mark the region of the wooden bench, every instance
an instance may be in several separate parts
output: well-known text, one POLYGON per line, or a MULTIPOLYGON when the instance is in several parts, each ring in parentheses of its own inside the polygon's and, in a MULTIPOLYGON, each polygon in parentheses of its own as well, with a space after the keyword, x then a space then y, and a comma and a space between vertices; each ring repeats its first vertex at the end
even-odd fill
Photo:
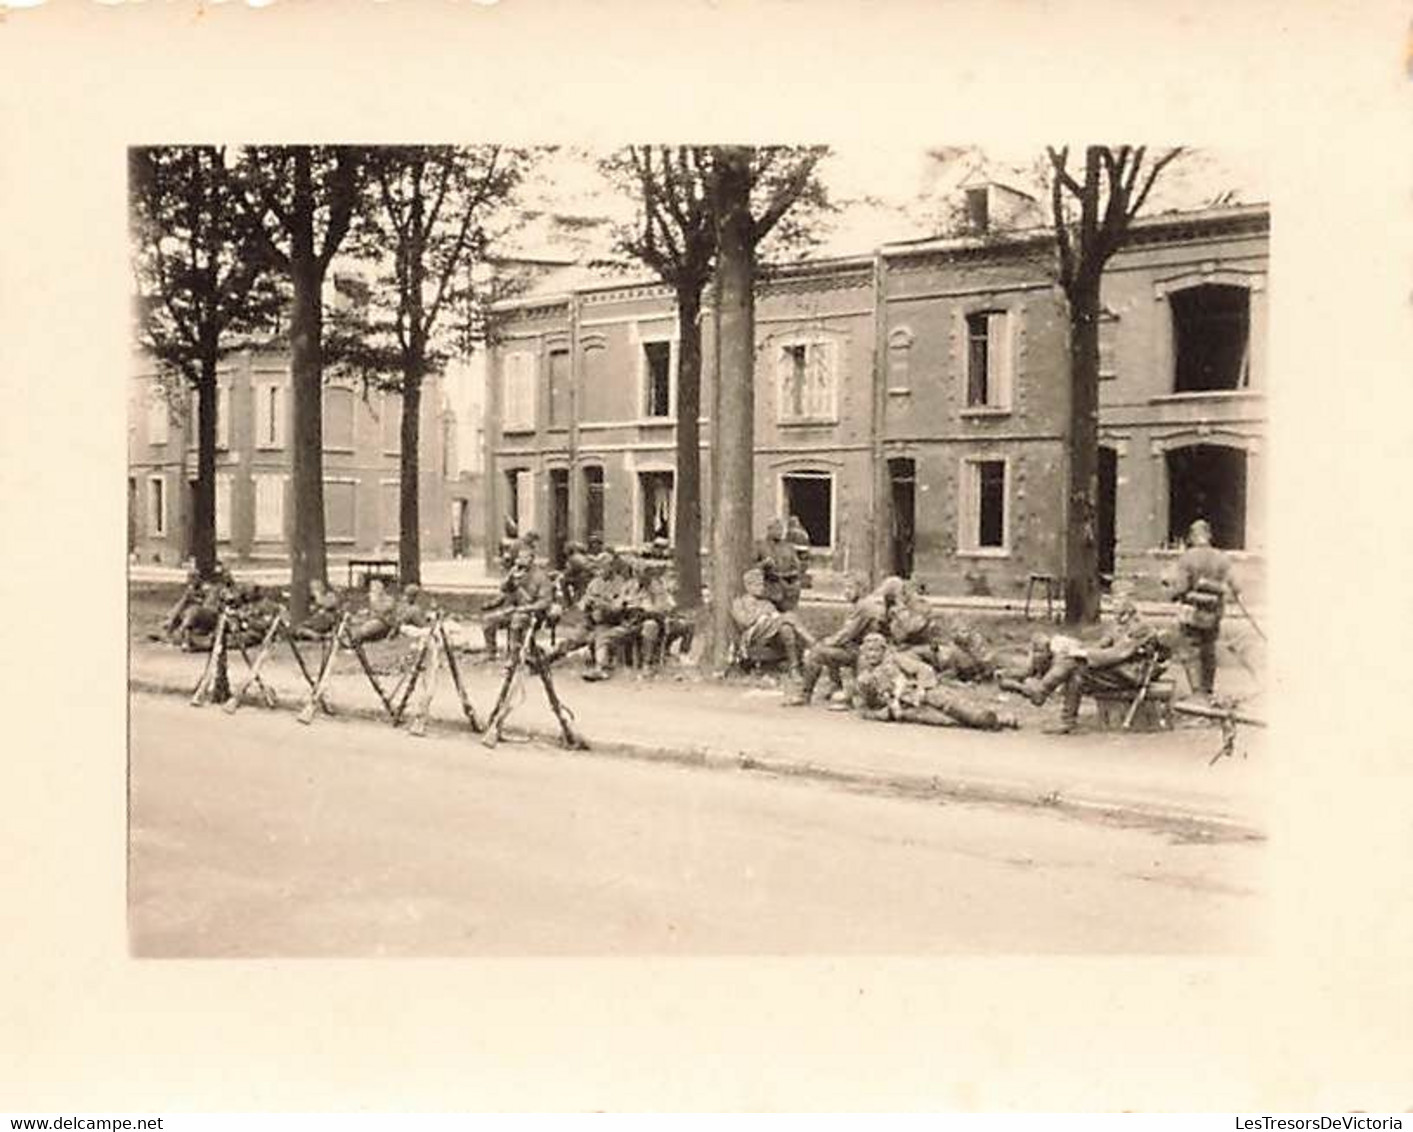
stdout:
POLYGON ((399 578, 398 563, 395 559, 379 558, 351 558, 348 562, 348 588, 366 587, 369 581, 374 578, 396 584, 399 578), (359 575, 359 580, 355 581, 355 575, 359 575))

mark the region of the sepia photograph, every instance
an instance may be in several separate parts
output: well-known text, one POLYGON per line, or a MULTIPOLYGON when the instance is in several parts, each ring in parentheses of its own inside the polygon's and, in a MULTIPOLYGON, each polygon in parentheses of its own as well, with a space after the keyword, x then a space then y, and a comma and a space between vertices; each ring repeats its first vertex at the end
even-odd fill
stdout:
POLYGON ((1413 22, 1396 2, 982 0, 364 0, 0 0, 0 519, 5 698, 0 1109, 15 1128, 176 1128, 177 1115, 459 1120, 495 1113, 928 1113, 946 1123, 1090 1113, 1245 1130, 1392 1130, 1413 1104, 1413 831, 1407 714, 1413 341, 1413 22))
POLYGON ((128 419, 130 946, 135 956, 316 956, 1155 953, 1250 954, 1262 948, 1266 347, 1271 209, 1260 160, 1193 147, 1056 145, 1025 153, 978 145, 899 149, 817 145, 325 146, 136 146, 128 152, 135 332, 128 419))

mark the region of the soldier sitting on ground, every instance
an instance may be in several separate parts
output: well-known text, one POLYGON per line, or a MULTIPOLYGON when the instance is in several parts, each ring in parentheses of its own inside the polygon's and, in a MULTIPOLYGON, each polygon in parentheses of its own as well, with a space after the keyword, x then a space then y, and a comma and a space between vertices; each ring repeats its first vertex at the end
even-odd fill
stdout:
POLYGON ((507 632, 507 651, 513 653, 521 647, 524 633, 534 631, 549 613, 555 598, 553 582, 537 563, 532 545, 522 545, 501 587, 501 594, 494 606, 494 612, 481 618, 489 658, 495 660, 497 653, 496 640, 499 629, 505 628, 507 632))
POLYGON ((1083 695, 1108 692, 1137 693, 1152 673, 1151 665, 1167 657, 1168 649, 1155 629, 1141 618, 1133 601, 1124 598, 1117 607, 1115 625, 1101 635, 1093 645, 1060 635, 1048 639, 1042 635, 1032 640, 1028 671, 1021 680, 1012 675, 1001 678, 1000 688, 1026 696, 1035 706, 1042 706, 1056 688, 1064 688, 1062 716, 1055 733, 1069 734, 1075 730, 1083 695))
POLYGON ((881 721, 909 722, 940 726, 955 725, 985 730, 1019 727, 1016 717, 978 705, 961 692, 943 684, 931 666, 914 656, 891 649, 883 634, 870 633, 860 647, 854 694, 854 707, 866 718, 881 721))
POLYGON ((177 600, 164 617, 159 631, 148 633, 148 639, 155 641, 165 640, 174 644, 179 643, 179 629, 188 610, 201 604, 204 593, 204 584, 199 572, 194 564, 188 568, 183 589, 177 600))
POLYGON ((353 644, 362 644, 384 639, 393 634, 397 628, 397 600, 389 593, 381 579, 369 580, 367 606, 351 616, 348 627, 349 641, 353 644))
MULTIPOLYGON (((762 570, 755 568, 745 571, 743 579, 746 592, 731 603, 731 617, 737 628, 741 652, 745 658, 758 663, 785 663, 787 674, 793 679, 802 677, 802 657, 811 642, 802 640, 797 622, 789 614, 783 613, 767 597, 767 584, 762 570)), ((798 691, 787 695, 786 704, 804 704, 803 695, 798 691)))
POLYGON ((317 578, 310 581, 310 594, 309 611, 295 634, 299 639, 318 640, 328 637, 337 627, 343 608, 343 601, 338 591, 317 578))
POLYGON ((865 594, 863 579, 850 574, 844 581, 844 596, 851 606, 840 628, 817 641, 804 656, 802 697, 804 703, 809 703, 820 676, 828 674, 834 688, 830 703, 845 709, 852 696, 852 687, 859 646, 869 633, 882 631, 888 623, 888 608, 884 599, 877 594, 865 594))
POLYGON ((690 649, 694 633, 693 623, 677 611, 675 571, 670 561, 658 557, 644 559, 641 602, 642 616, 639 637, 642 665, 651 672, 657 670, 669 654, 674 642, 679 648, 679 655, 684 655, 690 649))
POLYGON ((597 681, 609 678, 621 651, 639 631, 641 624, 641 590, 633 576, 630 564, 616 552, 609 550, 604 557, 601 567, 586 591, 583 603, 588 629, 588 642, 592 648, 590 668, 582 674, 585 680, 597 681))

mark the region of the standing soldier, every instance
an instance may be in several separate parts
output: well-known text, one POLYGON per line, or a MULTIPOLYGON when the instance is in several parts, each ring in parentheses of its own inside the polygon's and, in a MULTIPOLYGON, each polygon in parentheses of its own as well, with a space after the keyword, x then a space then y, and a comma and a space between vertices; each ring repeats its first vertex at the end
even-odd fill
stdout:
POLYGON ((756 547, 756 565, 762 572, 765 584, 765 596, 782 612, 790 612, 798 605, 802 588, 802 568, 799 549, 785 537, 785 525, 778 519, 772 519, 767 526, 765 537, 756 547))
POLYGON ((1198 519, 1189 527, 1188 546, 1177 563, 1173 583, 1173 598, 1182 604, 1178 620, 1187 645, 1184 662, 1192 692, 1209 697, 1213 694, 1217 667, 1216 647, 1227 593, 1239 599, 1239 589, 1232 574, 1228 555, 1211 545, 1211 528, 1204 519, 1198 519))

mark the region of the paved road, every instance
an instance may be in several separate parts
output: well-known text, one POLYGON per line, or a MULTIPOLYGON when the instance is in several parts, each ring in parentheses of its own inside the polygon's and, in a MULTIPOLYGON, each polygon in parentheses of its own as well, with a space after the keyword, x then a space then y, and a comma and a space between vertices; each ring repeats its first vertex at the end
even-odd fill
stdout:
POLYGON ((130 919, 133 952, 145 956, 249 956, 981 953, 1244 952, 1260 948, 1262 846, 1183 842, 1152 831, 1117 828, 1027 809, 918 802, 745 773, 649 764, 507 744, 492 755, 465 737, 412 738, 376 724, 322 720, 303 729, 286 713, 196 711, 176 697, 138 696, 132 700, 130 919))

